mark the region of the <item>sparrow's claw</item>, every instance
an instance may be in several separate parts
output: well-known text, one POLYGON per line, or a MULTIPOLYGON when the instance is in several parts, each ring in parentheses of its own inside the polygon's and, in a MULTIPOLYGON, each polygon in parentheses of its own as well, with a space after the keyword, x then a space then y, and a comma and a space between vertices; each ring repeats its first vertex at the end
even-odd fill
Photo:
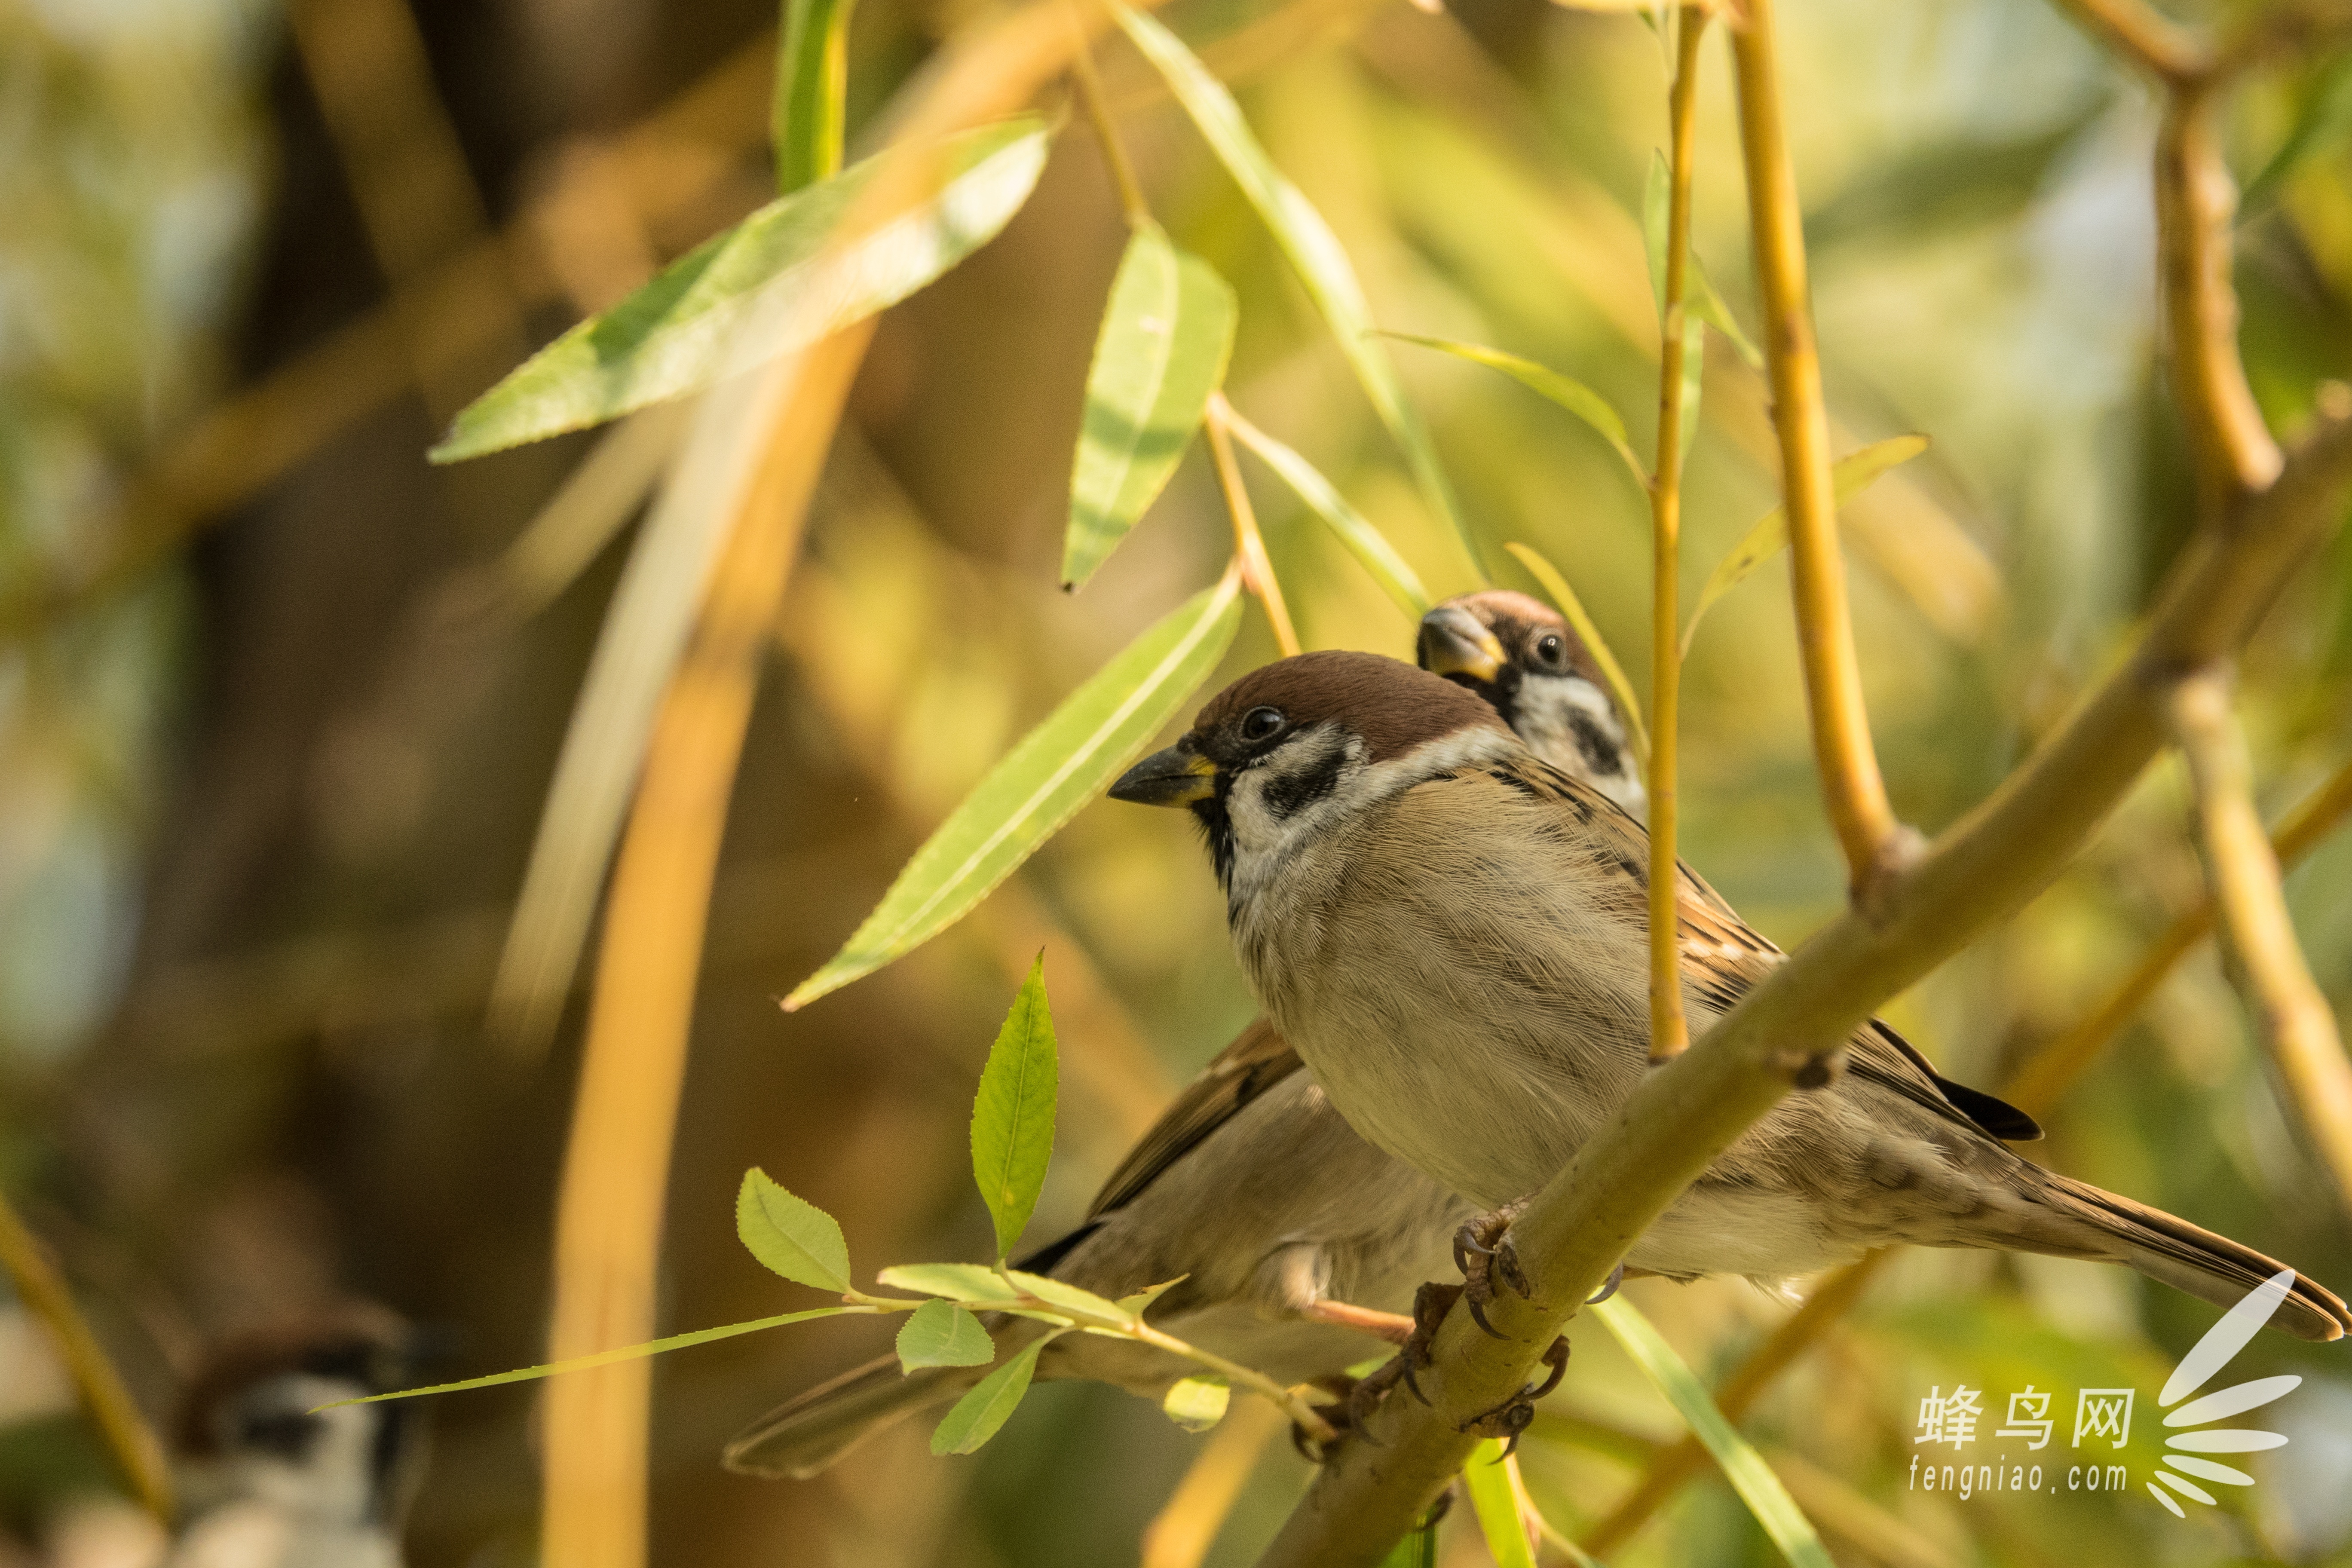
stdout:
POLYGON ((1564 1379, 1570 1353, 1570 1342, 1564 1336, 1556 1338, 1538 1363, 1550 1370, 1545 1381, 1528 1394, 1529 1400, 1539 1400, 1554 1391, 1564 1379))
POLYGON ((1621 1262, 1613 1269, 1599 1290, 1586 1300, 1586 1305, 1594 1305, 1606 1301, 1615 1295, 1622 1285, 1625 1273, 1625 1266, 1621 1262))
POLYGON ((1454 1239, 1454 1258, 1464 1275, 1466 1306, 1477 1326, 1493 1337, 1506 1337, 1487 1321, 1484 1309, 1495 1298, 1496 1280, 1526 1298, 1533 1292, 1507 1230, 1525 1202, 1511 1204, 1471 1219, 1460 1227, 1454 1239))
MULTIPOLYGON (((1361 1381, 1339 1373, 1309 1381, 1309 1386, 1334 1396, 1332 1400, 1317 1406, 1327 1424, 1343 1438, 1352 1433, 1357 1424, 1353 1397, 1361 1381)), ((1289 1430, 1294 1449, 1311 1463, 1320 1463, 1328 1457, 1330 1446, 1312 1436, 1301 1424, 1294 1420, 1289 1430)))
POLYGON ((1465 1289, 1460 1285, 1424 1283, 1416 1293, 1412 1316, 1413 1327, 1395 1356, 1364 1378, 1357 1381, 1347 1394, 1344 1426, 1364 1440, 1372 1441, 1365 1430, 1366 1423, 1390 1391, 1401 1382, 1424 1405, 1431 1403, 1418 1385, 1415 1374, 1432 1364, 1432 1347, 1442 1321, 1465 1289))
POLYGON ((1570 1357, 1570 1342, 1563 1337, 1554 1339, 1538 1363, 1550 1370, 1541 1384, 1525 1389, 1462 1426, 1462 1430, 1481 1436, 1508 1439, 1501 1458, 1508 1458, 1516 1449, 1518 1438, 1536 1418, 1535 1404, 1556 1389, 1563 1379, 1570 1357))

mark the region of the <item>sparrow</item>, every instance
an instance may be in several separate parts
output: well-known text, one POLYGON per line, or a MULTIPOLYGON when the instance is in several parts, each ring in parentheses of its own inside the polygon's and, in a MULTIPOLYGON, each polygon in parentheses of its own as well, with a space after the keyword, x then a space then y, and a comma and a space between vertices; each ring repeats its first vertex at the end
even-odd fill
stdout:
MULTIPOLYGON (((1302 1058, 1329 1101, 1363 1138, 1486 1212, 1457 1237, 1473 1308, 1517 1273, 1506 1236, 1509 1215, 1555 1174, 1647 1071, 1647 832, 1601 791, 1535 754, 1490 702, 1460 685, 1373 654, 1318 651, 1261 667, 1211 700, 1181 740, 1131 768, 1108 792, 1114 799, 1190 810, 1204 834, 1239 961, 1274 1028, 1302 1058)), ((1996 1248, 2118 1263, 2218 1305, 2231 1305, 2282 1267, 2226 1237, 2029 1163, 2000 1139, 2001 1103, 1954 1094, 1889 1027, 1874 1019, 1844 1043, 1843 1072, 1784 1100, 1723 1153, 1635 1244, 1624 1266, 1680 1279, 1734 1274, 1768 1283, 1831 1268, 1891 1244, 1996 1248)), ((1785 959, 1686 866, 1677 868, 1677 937, 1694 1037, 1785 959)), ((2272 1322, 2309 1340, 2334 1340, 2352 1322, 2338 1297, 2301 1277, 2272 1322)))
MULTIPOLYGON (((1108 1178, 1078 1228, 1016 1265, 1113 1298, 1182 1276, 1149 1315, 1163 1330, 1291 1384, 1324 1378, 1364 1359, 1367 1335, 1401 1345, 1416 1325, 1401 1310, 1449 1260, 1451 1243, 1472 1207, 1427 1176, 1365 1142, 1333 1109, 1289 1047, 1262 1018, 1247 1027, 1182 1092, 1108 1178)), ((1621 718, 1583 643, 1552 609, 1523 595, 1496 591, 1449 599, 1423 619, 1416 642, 1423 666, 1486 700, 1527 737, 1530 749, 1637 814, 1645 804, 1621 718)), ((895 1357, 883 1357, 800 1395, 749 1427, 724 1453, 730 1469, 806 1479, 889 1423, 956 1398, 989 1369, 930 1369, 902 1377, 895 1357)), ((1196 1367, 1148 1347, 1089 1336, 1069 1336, 1046 1348, 1034 1376, 1095 1378, 1155 1399, 1196 1367)), ((999 1327, 1000 1357, 1036 1333, 1034 1324, 999 1327)))
POLYGON ((221 1347, 192 1383, 184 1401, 173 1446, 186 1519, 166 1560, 167 1568, 401 1568, 400 1519, 423 1455, 417 1407, 404 1403, 317 1407, 398 1387, 405 1381, 406 1333, 385 1314, 369 1311, 244 1337, 221 1347))

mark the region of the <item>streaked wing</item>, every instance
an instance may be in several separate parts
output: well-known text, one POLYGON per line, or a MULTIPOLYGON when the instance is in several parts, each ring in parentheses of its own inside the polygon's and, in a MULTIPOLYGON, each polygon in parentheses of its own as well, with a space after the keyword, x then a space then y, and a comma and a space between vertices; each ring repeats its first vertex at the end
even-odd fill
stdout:
MULTIPOLYGON (((1750 927, 1687 865, 1678 861, 1677 927, 1687 984, 1719 1010, 1727 1011, 1786 955, 1750 927)), ((2029 1141, 2042 1135, 2033 1119, 1997 1098, 1947 1079, 1911 1045, 1881 1021, 1872 1019, 1848 1044, 1848 1070, 1942 1116, 2000 1140, 2029 1141)), ((1595 789, 1530 755, 1486 765, 1492 777, 1574 816, 1581 832, 1601 841, 1602 852, 1596 859, 1604 876, 1626 878, 1647 894, 1650 846, 1646 828, 1595 789)))
POLYGON ((1255 1021, 1188 1084, 1107 1180, 1087 1211, 1089 1221, 1129 1203, 1176 1162, 1265 1091, 1299 1069, 1302 1061, 1263 1017, 1255 1021))

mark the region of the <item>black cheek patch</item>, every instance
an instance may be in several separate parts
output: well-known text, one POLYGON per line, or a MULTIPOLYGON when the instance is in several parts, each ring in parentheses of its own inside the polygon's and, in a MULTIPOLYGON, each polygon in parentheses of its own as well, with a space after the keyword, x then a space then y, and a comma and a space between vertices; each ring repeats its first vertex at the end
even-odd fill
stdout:
POLYGON ((1278 820, 1286 820, 1313 804, 1332 795, 1348 759, 1344 747, 1328 746, 1321 757, 1298 773, 1270 776, 1261 790, 1261 800, 1269 813, 1278 820))
POLYGON ((1579 749, 1588 764, 1597 775, 1605 777, 1619 772, 1622 764, 1621 750, 1591 716, 1580 710, 1571 710, 1569 721, 1579 749))
POLYGON ((303 1465, 324 1430, 323 1419, 302 1411, 249 1415, 239 1422, 236 1433, 237 1444, 246 1449, 270 1454, 296 1466, 303 1465))

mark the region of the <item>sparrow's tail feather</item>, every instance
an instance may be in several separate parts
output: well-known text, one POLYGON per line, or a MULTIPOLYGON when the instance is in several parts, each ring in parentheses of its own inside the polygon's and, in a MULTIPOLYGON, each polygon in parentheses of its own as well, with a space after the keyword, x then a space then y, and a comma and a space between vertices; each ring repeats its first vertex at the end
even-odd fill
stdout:
POLYGON ((805 1479, 823 1472, 861 1441, 922 1410, 950 1402, 980 1379, 988 1369, 926 1368, 903 1375, 897 1355, 886 1355, 801 1394, 752 1424, 729 1444, 721 1455, 725 1468, 740 1473, 805 1479))
MULTIPOLYGON (((2032 1249, 2124 1262, 2144 1275, 2218 1306, 2229 1307, 2287 1267, 2247 1247, 2158 1209, 2032 1166, 2035 1198, 2069 1222, 2062 1235, 2034 1235, 2020 1239, 2032 1249)), ((2352 1313, 2341 1298, 2300 1273, 2271 1321, 2273 1325, 2310 1342, 2334 1341, 2352 1329, 2352 1313)))

